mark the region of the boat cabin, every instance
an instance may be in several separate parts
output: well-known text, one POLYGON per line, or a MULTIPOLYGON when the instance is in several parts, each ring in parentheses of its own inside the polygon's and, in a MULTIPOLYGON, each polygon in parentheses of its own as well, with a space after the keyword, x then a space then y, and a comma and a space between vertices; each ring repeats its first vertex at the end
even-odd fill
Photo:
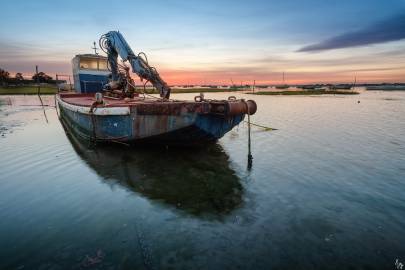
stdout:
POLYGON ((108 83, 108 78, 111 72, 107 69, 107 57, 94 54, 81 54, 75 56, 72 60, 73 75, 74 81, 74 87, 77 93, 93 93, 101 91, 104 84, 108 83))

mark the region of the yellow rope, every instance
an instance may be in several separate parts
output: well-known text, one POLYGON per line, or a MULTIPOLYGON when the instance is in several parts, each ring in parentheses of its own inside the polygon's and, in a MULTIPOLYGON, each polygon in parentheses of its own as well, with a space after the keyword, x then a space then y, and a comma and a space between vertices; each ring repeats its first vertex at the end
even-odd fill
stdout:
MULTIPOLYGON (((269 127, 264 126, 250 122, 250 125, 252 125, 263 128, 266 132, 267 131, 277 130, 277 129, 269 127)), ((245 121, 243 121, 247 123, 249 122, 245 121)))

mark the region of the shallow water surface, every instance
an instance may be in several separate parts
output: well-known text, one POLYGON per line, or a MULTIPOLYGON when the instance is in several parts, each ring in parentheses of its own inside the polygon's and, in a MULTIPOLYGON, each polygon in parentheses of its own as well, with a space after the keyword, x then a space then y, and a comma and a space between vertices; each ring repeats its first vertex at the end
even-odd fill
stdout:
MULTIPOLYGON (((259 109, 251 121, 279 129, 271 132, 252 127, 253 168, 247 170, 247 127, 245 122, 230 132, 217 143, 200 149, 152 148, 131 148, 119 145, 94 147, 66 132, 55 114, 53 97, 45 96, 47 123, 42 110, 36 96, 2 96, 0 102, 0 269, 395 269, 395 261, 405 262, 405 92, 363 92, 357 96, 250 96, 242 94, 237 96, 256 99, 259 109)), ((227 93, 205 94, 209 98, 225 98, 227 93)), ((194 94, 178 94, 175 98, 192 98, 194 94)))

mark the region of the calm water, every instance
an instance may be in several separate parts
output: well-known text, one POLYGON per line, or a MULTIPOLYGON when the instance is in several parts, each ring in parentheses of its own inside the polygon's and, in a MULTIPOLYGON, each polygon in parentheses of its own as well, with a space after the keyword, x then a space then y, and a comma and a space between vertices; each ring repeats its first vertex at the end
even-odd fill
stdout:
MULTIPOLYGON (((252 131, 254 161, 252 171, 247 170, 247 127, 242 124, 229 133, 215 145, 201 149, 139 149, 122 146, 93 148, 65 133, 52 107, 46 108, 47 124, 42 109, 31 105, 39 104, 37 97, 0 97, 0 213, 0 269, 371 269, 395 269, 395 260, 405 263, 405 92, 372 92, 354 96, 293 97, 255 96, 259 109, 252 121, 279 129, 268 133, 254 127, 252 131)), ((208 94, 208 98, 223 98, 229 94, 208 94)), ((53 97, 44 97, 46 103, 52 105, 53 97)), ((195 95, 184 94, 176 98, 191 98, 195 95)))

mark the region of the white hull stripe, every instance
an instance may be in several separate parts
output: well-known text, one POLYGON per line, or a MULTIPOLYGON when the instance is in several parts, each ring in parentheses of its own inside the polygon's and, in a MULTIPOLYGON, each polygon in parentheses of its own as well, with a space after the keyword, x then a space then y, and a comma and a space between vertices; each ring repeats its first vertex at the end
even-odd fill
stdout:
POLYGON ((111 73, 108 71, 92 70, 80 70, 76 73, 79 75, 92 75, 103 76, 107 76, 111 73))
MULTIPOLYGON (((130 108, 128 107, 99 107, 93 109, 93 114, 96 115, 101 115, 105 116, 110 115, 129 115, 130 113, 130 108)), ((56 97, 58 104, 62 107, 71 111, 90 115, 90 107, 80 106, 70 104, 62 100, 58 94, 56 97)))

